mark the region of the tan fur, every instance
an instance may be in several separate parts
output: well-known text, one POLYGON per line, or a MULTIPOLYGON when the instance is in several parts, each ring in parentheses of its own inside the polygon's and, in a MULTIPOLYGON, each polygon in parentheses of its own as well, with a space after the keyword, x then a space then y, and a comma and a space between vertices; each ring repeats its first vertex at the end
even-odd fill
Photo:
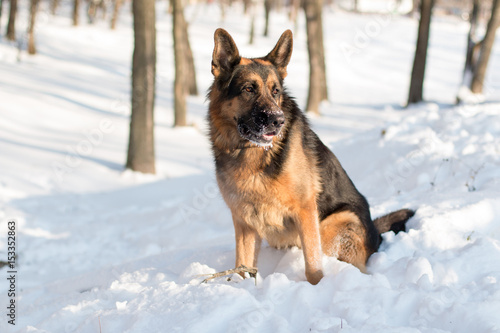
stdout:
POLYGON ((260 64, 267 66, 272 66, 272 63, 269 61, 262 59, 255 59, 254 61, 260 64))
POLYGON ((252 63, 252 60, 251 60, 247 58, 242 57, 239 64, 242 65, 248 65, 252 63))
POLYGON ((362 272, 366 271, 365 265, 368 258, 372 253, 367 247, 365 243, 366 236, 365 230, 356 214, 349 211, 344 211, 332 214, 322 221, 321 220, 320 228, 322 247, 324 254, 335 257, 343 261, 348 262, 359 268, 362 272))

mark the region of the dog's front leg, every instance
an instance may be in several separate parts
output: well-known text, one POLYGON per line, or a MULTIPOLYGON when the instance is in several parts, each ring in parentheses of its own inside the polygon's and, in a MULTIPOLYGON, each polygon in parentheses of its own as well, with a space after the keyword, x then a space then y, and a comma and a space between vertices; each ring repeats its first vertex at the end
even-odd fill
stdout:
POLYGON ((305 260, 305 272, 307 280, 312 284, 315 285, 323 278, 322 263, 322 259, 321 242, 318 217, 317 212, 316 202, 312 201, 300 210, 298 224, 300 237, 305 260))
MULTIPOLYGON (((257 267, 257 259, 261 244, 261 238, 256 231, 245 223, 242 219, 233 216, 233 221, 235 230, 236 248, 236 260, 235 267, 245 266, 248 267, 257 267)), ((244 277, 244 272, 239 274, 244 277)))

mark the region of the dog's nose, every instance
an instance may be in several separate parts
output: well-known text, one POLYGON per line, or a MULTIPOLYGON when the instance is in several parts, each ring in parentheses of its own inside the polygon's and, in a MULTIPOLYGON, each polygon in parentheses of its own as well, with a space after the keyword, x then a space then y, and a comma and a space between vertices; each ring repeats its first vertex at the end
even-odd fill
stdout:
POLYGON ((255 118, 255 123, 260 127, 270 129, 279 129, 283 126, 285 122, 285 118, 283 112, 272 112, 274 113, 266 112, 259 112, 259 113, 255 118))
POLYGON ((281 128, 284 124, 285 122, 285 118, 283 113, 281 111, 280 113, 274 114, 272 116, 270 120, 270 124, 277 129, 281 128))

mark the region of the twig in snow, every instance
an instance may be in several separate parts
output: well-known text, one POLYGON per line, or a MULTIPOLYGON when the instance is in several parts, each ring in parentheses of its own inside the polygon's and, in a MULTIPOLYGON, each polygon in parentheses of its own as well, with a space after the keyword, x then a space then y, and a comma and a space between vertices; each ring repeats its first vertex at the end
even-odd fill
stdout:
POLYGON ((484 162, 481 166, 476 169, 472 169, 471 167, 470 174, 470 180, 467 181, 465 185, 468 188, 469 192, 475 191, 476 189, 474 185, 475 179, 475 178, 480 170, 485 166, 485 164, 484 162), (469 183, 470 181, 470 185, 469 183))
POLYGON ((216 278, 225 276, 236 273, 240 273, 239 274, 247 272, 250 276, 251 277, 255 278, 258 271, 257 268, 253 267, 247 267, 243 265, 236 268, 216 273, 212 274, 203 274, 200 276, 209 276, 200 283, 206 283, 210 280, 216 278))

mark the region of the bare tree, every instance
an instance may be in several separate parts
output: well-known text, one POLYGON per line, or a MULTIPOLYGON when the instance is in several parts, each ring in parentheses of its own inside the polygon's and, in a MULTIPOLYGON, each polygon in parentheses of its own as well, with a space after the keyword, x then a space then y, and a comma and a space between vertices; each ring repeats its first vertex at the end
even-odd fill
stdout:
POLYGON ((50 10, 52 15, 55 15, 60 3, 60 0, 51 0, 50 3, 50 10))
POLYGON ((415 17, 417 12, 418 12, 420 3, 420 0, 412 0, 412 8, 410 14, 411 17, 415 17))
MULTIPOLYGON (((3 0, 0 0, 0 23, 1 21, 2 14, 3 8, 3 0)), ((1 30, 1 25, 0 27, 0 32, 1 30)))
POLYGON ((264 29, 263 36, 267 37, 269 33, 269 25, 270 13, 272 5, 272 0, 264 0, 265 18, 265 25, 264 29))
POLYGON ((427 55, 428 44, 430 32, 430 27, 432 11, 435 1, 436 0, 422 0, 420 6, 420 20, 419 24, 417 42, 413 65, 407 106, 413 103, 417 103, 423 100, 423 86, 427 55))
POLYGON ((473 72, 472 81, 470 86, 470 90, 474 93, 482 93, 483 89, 484 81, 489 60, 495 39, 496 30, 500 25, 500 0, 493 0, 491 15, 490 19, 488 23, 486 32, 484 37, 480 44, 479 54, 477 58, 477 63, 473 67, 473 72))
POLYGON ((154 113, 155 91, 156 65, 156 40, 155 17, 155 0, 132 0, 134 28, 134 45, 132 71, 132 94, 131 98, 132 106, 128 152, 126 167, 135 171, 139 171, 145 173, 155 173, 154 132, 154 113))
POLYGON ((229 1, 225 0, 219 0, 220 5, 221 17, 221 22, 223 22, 225 21, 226 13, 226 8, 228 4, 226 3, 229 1))
POLYGON ((187 126, 186 94, 197 95, 198 91, 196 80, 196 74, 193 54, 189 42, 188 25, 185 19, 183 9, 182 0, 173 0, 173 32, 174 48, 175 68, 174 91, 174 126, 187 126))
POLYGON ((35 28, 36 15, 38 10, 39 0, 30 0, 30 18, 28 30, 28 41, 27 52, 32 55, 36 54, 35 39, 34 34, 35 28))
POLYGON ((321 101, 328 99, 325 61, 323 39, 322 14, 322 0, 304 0, 304 7, 306 18, 307 40, 310 69, 309 78, 309 90, 306 110, 319 115, 319 105, 321 101))
POLYGON ((78 26, 79 24, 79 14, 80 0, 73 0, 73 24, 74 26, 78 26))
POLYGON ((184 21, 182 4, 182 0, 173 0, 173 32, 174 50, 175 68, 174 91, 174 126, 187 126, 186 115, 186 104, 187 86, 185 81, 187 72, 186 54, 184 36, 184 26, 183 28, 184 21))
POLYGON ((194 96, 198 96, 198 91, 196 77, 196 73, 193 52, 192 54, 192 49, 190 45, 188 29, 188 24, 185 19, 183 14, 182 17, 183 22, 182 24, 185 46, 186 65, 187 75, 185 81, 189 95, 194 96))
POLYGON ((9 17, 6 34, 6 38, 11 41, 16 41, 15 24, 17 12, 17 0, 10 0, 9 17))
POLYGON ((298 15, 301 5, 301 0, 291 0, 290 7, 289 17, 290 21, 294 22, 294 31, 296 32, 298 29, 298 15))
POLYGON ((119 11, 123 0, 114 0, 113 14, 112 15, 111 23, 110 25, 112 30, 114 30, 116 27, 117 19, 118 21, 119 11))
POLYGON ((243 0, 244 9, 244 13, 245 15, 247 14, 249 9, 252 5, 252 0, 243 0))
MULTIPOLYGON (((466 58, 463 73, 462 82, 461 87, 470 87, 472 80, 474 70, 474 66, 477 61, 477 57, 480 45, 476 38, 476 32, 478 24, 478 19, 480 8, 481 0, 473 0, 473 5, 469 19, 470 27, 467 39, 466 58)), ((457 103, 461 102, 461 98, 460 93, 457 97, 457 103)))
POLYGON ((253 4, 249 1, 245 1, 246 8, 246 12, 250 11, 250 13, 251 19, 250 17, 251 23, 250 29, 249 44, 251 45, 253 44, 255 35, 255 17, 256 17, 255 13, 255 9, 253 4))

